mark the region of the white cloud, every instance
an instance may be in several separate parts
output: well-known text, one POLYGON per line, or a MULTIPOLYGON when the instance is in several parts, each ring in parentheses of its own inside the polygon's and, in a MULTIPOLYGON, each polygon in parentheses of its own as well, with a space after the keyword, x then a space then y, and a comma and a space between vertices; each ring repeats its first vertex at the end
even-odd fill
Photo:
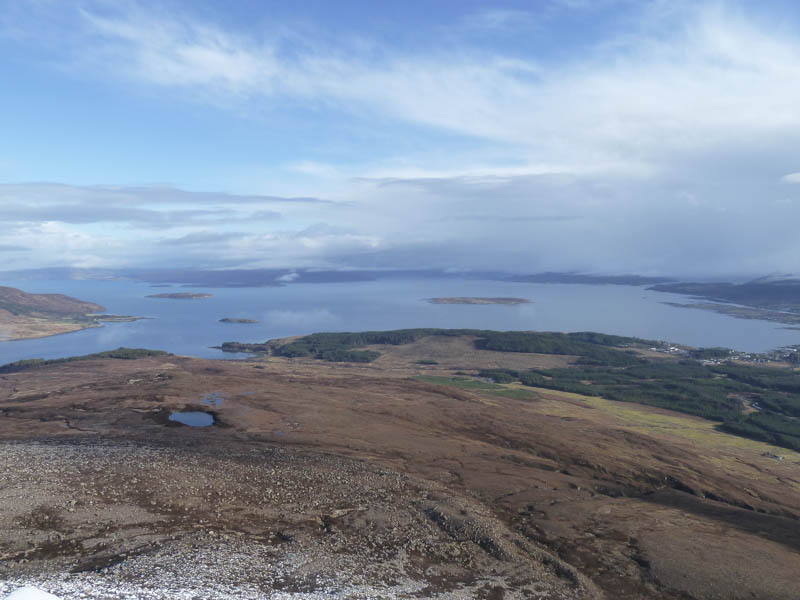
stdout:
MULTIPOLYGON (((56 213, 48 208, 60 203, 62 238, 54 238, 73 260, 122 257, 86 219, 101 206, 107 222, 126 223, 157 251, 136 256, 145 262, 164 252, 174 261, 255 266, 425 266, 661 272, 761 270, 793 270, 800 243, 791 224, 798 222, 798 202, 781 202, 789 192, 781 183, 800 183, 792 158, 800 137, 800 38, 789 28, 712 4, 657 2, 640 14, 640 21, 569 58, 486 50, 452 41, 414 51, 373 40, 334 39, 321 33, 232 32, 189 15, 156 11, 138 4, 87 6, 75 31, 47 37, 66 43, 63 60, 87 77, 120 78, 137 86, 246 113, 275 106, 311 108, 333 122, 343 114, 369 127, 408 124, 430 131, 468 137, 463 149, 448 134, 439 152, 405 148, 395 156, 361 160, 343 157, 342 166, 308 159, 284 163, 281 169, 321 180, 342 202, 333 205, 307 199, 201 194, 165 188, 0 186, 0 205, 23 204, 31 227, 56 213), (90 238, 82 249, 64 238, 69 230, 90 238), (217 210, 229 212, 235 219, 211 228, 217 210), (148 223, 161 223, 161 232, 146 231, 148 223)), ((474 27, 502 28, 525 20, 520 14, 489 11, 471 16, 474 27)), ((28 247, 38 242, 20 229, 6 232, 2 244, 28 247)), ((562 0, 552 5, 577 10, 592 8, 582 0, 562 0)))
POLYGON ((146 14, 139 8, 135 8, 121 18, 105 17, 91 11, 81 10, 82 15, 95 34, 111 42, 128 45, 135 50, 135 61, 131 65, 135 75, 156 83, 170 85, 221 84, 233 93, 246 92, 254 86, 268 86, 270 78, 278 69, 270 47, 250 45, 247 40, 226 33, 213 27, 198 23, 190 23, 146 14))
POLYGON ((0 184, 0 226, 7 228, 14 224, 33 224, 47 222, 67 223, 75 225, 110 224, 134 229, 179 230, 189 227, 194 228, 193 233, 200 229, 227 227, 250 227, 267 226, 286 217, 295 217, 307 214, 325 214, 327 210, 335 210, 335 204, 324 200, 303 197, 299 198, 198 192, 191 192, 167 186, 140 187, 130 186, 78 186, 46 183, 0 184))
POLYGON ((280 276, 275 280, 282 283, 290 283, 296 280, 300 275, 296 272, 292 272, 280 276))
POLYGON ((0 204, 18 202, 33 206, 61 204, 82 204, 96 207, 109 206, 122 206, 130 208, 148 208, 212 206, 223 207, 246 205, 257 205, 270 206, 293 204, 297 205, 326 203, 323 199, 305 197, 285 197, 265 195, 253 195, 231 194, 219 192, 206 192, 188 191, 166 185, 140 186, 99 185, 83 186, 44 182, 15 184, 11 183, 0 183, 0 204))
MULTIPOLYGON (((532 157, 576 165, 658 162, 678 153, 751 140, 754 134, 772 136, 800 131, 800 115, 796 110, 800 95, 800 40, 715 7, 684 9, 678 27, 671 18, 660 31, 654 21, 625 37, 625 44, 600 45, 583 58, 553 65, 530 57, 503 56, 460 47, 415 54, 387 51, 377 58, 342 40, 335 47, 326 41, 292 38, 292 46, 279 34, 257 39, 224 31, 214 25, 179 15, 151 14, 139 7, 111 14, 83 11, 92 54, 79 57, 105 73, 159 86, 187 89, 223 103, 246 101, 279 102, 288 99, 360 113, 364 110, 419 124, 521 146, 532 157)), ((488 11, 479 15, 485 22, 501 24, 521 16, 513 11, 488 11)))
POLYGON ((461 19, 461 26, 468 30, 493 31, 506 31, 510 29, 529 29, 538 25, 540 21, 534 13, 527 11, 507 9, 489 9, 469 14, 461 19))
POLYGON ((47 221, 6 228, 0 240, 30 249, 14 253, 13 265, 18 268, 58 265, 68 265, 76 267, 104 267, 116 264, 121 252, 130 250, 127 240, 120 240, 113 235, 79 230, 61 223, 47 221))
POLYGON ((301 161, 286 165, 286 168, 291 171, 315 177, 326 178, 331 178, 341 176, 341 172, 336 166, 315 161, 301 161))
POLYGON ((376 236, 352 230, 314 224, 335 215, 340 209, 336 204, 311 198, 284 198, 268 196, 243 196, 194 192, 162 187, 152 188, 115 186, 75 186, 48 184, 0 184, 0 248, 17 268, 64 265, 87 267, 146 265, 186 266, 191 263, 232 266, 249 263, 261 265, 316 265, 325 261, 324 253, 350 252, 377 244, 376 236))

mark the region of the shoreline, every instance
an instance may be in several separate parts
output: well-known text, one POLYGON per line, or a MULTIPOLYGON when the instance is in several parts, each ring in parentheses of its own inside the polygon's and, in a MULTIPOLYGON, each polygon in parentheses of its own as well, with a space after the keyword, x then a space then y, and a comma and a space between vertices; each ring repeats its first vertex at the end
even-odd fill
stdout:
POLYGON ((525 298, 509 297, 436 297, 426 299, 428 303, 433 304, 456 305, 512 305, 529 304, 534 303, 530 300, 525 298))
POLYGON ((123 323, 155 318, 153 317, 148 317, 109 315, 102 315, 108 318, 92 317, 91 321, 84 323, 73 323, 66 321, 61 322, 56 321, 40 323, 34 322, 14 324, 15 323, 0 323, 0 325, 7 325, 12 328, 12 331, 19 327, 31 327, 32 333, 28 335, 17 336, 6 339, 0 340, 0 343, 5 342, 18 342, 30 340, 34 340, 71 334, 89 329, 104 328, 106 323, 123 323), (56 328, 75 326, 67 330, 50 333, 46 332, 48 326, 56 328), (37 325, 40 325, 41 332, 36 332, 37 325))
POLYGON ((679 308, 695 309, 709 311, 739 319, 752 320, 759 320, 796 326, 800 325, 800 314, 796 313, 751 307, 747 306, 712 302, 701 302, 687 303, 669 302, 663 301, 662 304, 679 308))

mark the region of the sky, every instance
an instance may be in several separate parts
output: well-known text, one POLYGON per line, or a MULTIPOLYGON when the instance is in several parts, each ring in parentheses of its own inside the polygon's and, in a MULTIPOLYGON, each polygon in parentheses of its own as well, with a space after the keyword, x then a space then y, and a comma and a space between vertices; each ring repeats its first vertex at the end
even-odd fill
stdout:
POLYGON ((337 1, 139 1, 0 0, 0 270, 63 266, 82 267, 478 269, 528 273, 548 271, 700 277, 740 277, 800 272, 800 5, 794 2, 737 2, 590 0, 475 1, 471 0, 337 1))

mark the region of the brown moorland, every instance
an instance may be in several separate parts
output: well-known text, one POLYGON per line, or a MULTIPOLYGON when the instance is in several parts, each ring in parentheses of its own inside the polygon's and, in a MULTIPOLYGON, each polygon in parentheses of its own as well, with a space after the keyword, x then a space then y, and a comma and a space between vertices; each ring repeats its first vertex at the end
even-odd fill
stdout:
POLYGON ((60 294, 31 294, 15 288, 0 286, 0 341, 41 337, 75 331, 97 325, 93 320, 86 317, 90 314, 100 313, 106 310, 102 306, 60 294))
POLYGON ((424 338, 410 345, 380 348, 383 355, 373 364, 353 365, 280 358, 235 362, 171 356, 128 360, 87 360, 6 374, 0 380, 0 579, 42 581, 70 571, 96 585, 141 585, 157 570, 169 582, 205 581, 219 555, 243 566, 232 585, 248 585, 264 593, 329 591, 343 597, 536 598, 796 598, 800 556, 800 454, 718 432, 709 421, 661 409, 515 385, 490 390, 457 388, 412 379, 421 373, 445 376, 490 365, 516 368, 570 364, 571 357, 474 351, 468 339, 424 338), (170 413, 186 409, 213 413, 217 423, 209 428, 185 427, 168 420, 170 413), (414 364, 418 359, 436 360, 436 366, 414 364))

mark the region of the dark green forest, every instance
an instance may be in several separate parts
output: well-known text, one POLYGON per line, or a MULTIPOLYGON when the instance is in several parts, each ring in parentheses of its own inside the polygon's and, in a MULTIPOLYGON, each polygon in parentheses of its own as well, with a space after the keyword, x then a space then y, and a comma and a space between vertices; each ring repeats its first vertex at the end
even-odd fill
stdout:
POLYGON ((674 363, 662 361, 650 361, 643 364, 621 367, 573 367, 544 370, 518 371, 507 369, 481 370, 478 375, 498 383, 520 382, 524 385, 601 397, 606 399, 644 404, 691 414, 720 422, 719 429, 728 432, 800 451, 800 375, 789 369, 767 368, 733 364, 705 366, 694 361, 674 363), (758 410, 749 413, 744 410, 746 402, 758 410))

